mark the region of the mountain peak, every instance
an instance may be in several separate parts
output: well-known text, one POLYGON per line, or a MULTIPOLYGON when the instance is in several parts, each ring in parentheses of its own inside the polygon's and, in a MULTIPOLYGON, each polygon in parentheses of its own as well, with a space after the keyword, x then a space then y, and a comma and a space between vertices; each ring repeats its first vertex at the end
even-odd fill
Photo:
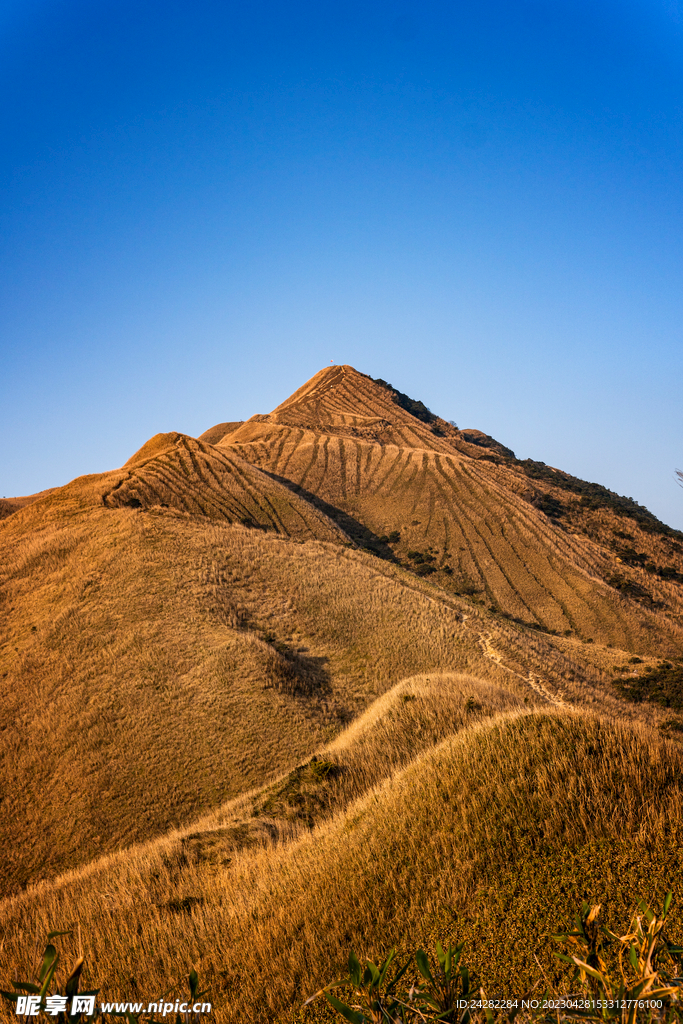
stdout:
MULTIPOLYGON (((404 448, 430 450, 451 455, 457 452, 478 460, 484 455, 483 441, 470 442, 455 425, 432 413, 423 402, 413 399, 380 378, 375 379, 347 364, 325 366, 270 413, 255 415, 217 442, 222 446, 263 441, 281 433, 285 428, 296 428, 330 436, 352 437, 382 445, 396 445, 404 448)), ((513 455, 510 451, 491 439, 493 448, 499 447, 502 453, 513 455)))
POLYGON ((362 437, 379 443, 422 448, 450 448, 445 435, 456 434, 455 429, 429 412, 421 402, 414 402, 383 381, 374 379, 347 364, 324 367, 267 416, 257 418, 260 422, 307 429, 328 434, 362 437))

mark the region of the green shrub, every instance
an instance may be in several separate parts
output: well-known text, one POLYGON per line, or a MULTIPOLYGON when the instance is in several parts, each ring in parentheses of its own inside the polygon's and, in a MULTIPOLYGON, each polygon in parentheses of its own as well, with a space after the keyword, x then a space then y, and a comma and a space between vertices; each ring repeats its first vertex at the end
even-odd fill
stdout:
POLYGON ((683 710, 683 664, 674 664, 664 661, 658 666, 636 677, 630 676, 624 679, 615 680, 614 683, 624 697, 634 702, 648 701, 676 710, 683 710))

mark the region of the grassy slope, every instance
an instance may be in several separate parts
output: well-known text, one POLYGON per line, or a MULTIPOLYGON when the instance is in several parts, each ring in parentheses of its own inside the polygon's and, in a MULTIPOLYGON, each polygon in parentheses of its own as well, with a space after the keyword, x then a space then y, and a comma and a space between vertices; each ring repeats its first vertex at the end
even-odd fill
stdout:
POLYGON ((33 495, 7 498, 0 499, 0 520, 8 517, 19 510, 48 495, 54 492, 58 488, 51 488, 33 495))
POLYGON ((158 834, 291 767, 398 680, 413 673, 459 670, 501 682, 534 701, 581 700, 616 707, 607 686, 614 663, 628 669, 628 652, 535 633, 498 617, 393 563, 345 547, 346 537, 324 513, 234 454, 172 433, 154 437, 121 470, 75 481, 8 518, 0 527, 3 574, 0 662, 2 749, 2 892, 158 834), (233 524, 237 518, 263 527, 257 530, 233 524))
MULTIPOLYGON (((80 921, 89 968, 87 980, 115 998, 135 990, 145 999, 183 977, 192 962, 209 984, 220 1023, 291 1021, 305 996, 342 971, 349 948, 377 957, 396 943, 403 952, 436 939, 466 938, 472 965, 480 971, 490 993, 520 993, 530 976, 538 977, 537 955, 551 983, 563 984, 547 935, 566 923, 585 896, 604 903, 610 921, 622 923, 639 895, 656 900, 669 885, 682 892, 681 750, 642 728, 565 711, 499 711, 510 698, 472 678, 408 681, 322 755, 352 773, 361 762, 367 766, 366 791, 312 831, 302 830, 283 846, 231 851, 228 840, 263 800, 259 792, 225 807, 191 834, 178 834, 99 863, 0 904, 0 922, 7 937, 0 958, 4 975, 15 969, 25 974, 36 935, 73 920, 80 921), (415 751, 412 701, 400 700, 410 694, 424 703, 425 753, 415 751), (386 729, 397 749, 417 757, 405 768, 386 772, 386 729), (438 705, 450 714, 451 738, 438 740, 438 705), (480 709, 465 711, 465 693, 473 695, 480 709)), ((315 780, 309 769, 308 788, 323 791, 343 776, 315 780)), ((325 1019, 325 1013, 306 1011, 304 1020, 325 1019)), ((678 909, 673 930, 682 928, 678 909)))
POLYGON ((320 541, 299 543, 271 533, 176 515, 94 507, 72 490, 37 513, 37 505, 6 521, 0 535, 5 542, 0 669, 2 692, 2 880, 5 891, 160 832, 285 769, 309 753, 402 676, 423 670, 472 669, 501 681, 510 675, 481 652, 475 617, 465 622, 459 607, 431 596, 432 587, 369 555, 320 541))

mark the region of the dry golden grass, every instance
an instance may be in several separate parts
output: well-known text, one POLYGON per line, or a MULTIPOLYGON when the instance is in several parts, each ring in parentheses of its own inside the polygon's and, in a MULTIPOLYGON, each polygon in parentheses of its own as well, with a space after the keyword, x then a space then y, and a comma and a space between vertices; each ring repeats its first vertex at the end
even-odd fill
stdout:
POLYGON ((65 498, 66 510, 54 501, 28 532, 15 516, 4 523, 3 603, 0 607, 3 751, 0 766, 3 796, 0 832, 4 891, 162 832, 296 764, 400 678, 419 671, 471 670, 503 682, 509 673, 486 659, 477 645, 478 633, 457 607, 432 598, 429 587, 393 567, 354 550, 319 542, 295 543, 269 533, 190 519, 78 506, 81 499, 65 498))
MULTIPOLYGON (((208 985, 219 1023, 292 1021, 305 997, 342 970, 348 950, 378 956, 396 943, 404 953, 435 938, 467 938, 471 963, 481 972, 490 992, 512 993, 542 967, 551 982, 562 985, 563 974, 554 960, 547 934, 566 924, 585 895, 605 904, 608 920, 622 920, 639 894, 654 900, 670 885, 680 892, 683 884, 681 751, 642 728, 560 710, 490 714, 503 696, 469 679, 443 686, 411 681, 395 696, 426 693, 447 712, 469 691, 482 708, 473 712, 476 721, 372 785, 369 777, 386 775, 386 747, 380 726, 382 719, 397 745, 410 744, 412 731, 391 724, 390 710, 401 712, 412 703, 387 699, 383 712, 358 725, 325 752, 342 765, 368 761, 368 790, 311 831, 291 826, 289 842, 234 851, 235 836, 249 802, 243 797, 189 835, 180 833, 100 862, 1 903, 3 977, 27 975, 35 941, 55 927, 79 923, 88 966, 87 983, 103 987, 104 998, 152 998, 195 965, 208 985)), ((307 1010, 304 1020, 327 1019, 323 1010, 307 1010)), ((320 790, 335 781, 318 778, 320 790)), ((673 928, 681 931, 680 907, 673 928)))
POLYGON ((527 631, 369 554, 323 542, 296 543, 276 534, 155 510, 149 513, 98 506, 92 499, 110 484, 97 476, 8 518, 1 529, 4 602, 0 605, 2 712, 1 805, 2 891, 7 892, 100 855, 155 836, 296 765, 400 679, 419 672, 468 671, 538 702, 587 701, 615 707, 609 686, 615 660, 629 654, 527 631))
POLYGON ((33 495, 7 498, 0 499, 0 520, 4 519, 23 508, 44 497, 54 492, 58 488, 51 488, 33 495))
POLYGON ((199 440, 204 441, 210 444, 217 444, 228 434, 232 432, 242 425, 242 421, 230 421, 217 424, 205 431, 199 436, 199 440))
POLYGON ((155 435, 117 472, 108 474, 101 490, 101 503, 110 508, 156 509, 157 514, 201 515, 212 520, 242 523, 302 539, 316 538, 343 543, 349 539, 327 516, 231 452, 176 433, 155 435))

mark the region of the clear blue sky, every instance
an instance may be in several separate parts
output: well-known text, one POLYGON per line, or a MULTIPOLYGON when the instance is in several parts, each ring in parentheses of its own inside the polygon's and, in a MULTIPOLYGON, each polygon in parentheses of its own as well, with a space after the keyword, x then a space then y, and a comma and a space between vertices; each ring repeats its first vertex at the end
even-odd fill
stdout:
POLYGON ((1 412, 0 496, 27 493, 121 464, 154 432, 176 429, 196 435, 216 422, 268 411, 331 359, 386 379, 461 426, 483 428, 517 451, 634 497, 672 525, 683 529, 683 493, 674 480, 683 452, 683 0, 474 0, 465 3, 301 2, 0 0, 0 198, 1 412))

